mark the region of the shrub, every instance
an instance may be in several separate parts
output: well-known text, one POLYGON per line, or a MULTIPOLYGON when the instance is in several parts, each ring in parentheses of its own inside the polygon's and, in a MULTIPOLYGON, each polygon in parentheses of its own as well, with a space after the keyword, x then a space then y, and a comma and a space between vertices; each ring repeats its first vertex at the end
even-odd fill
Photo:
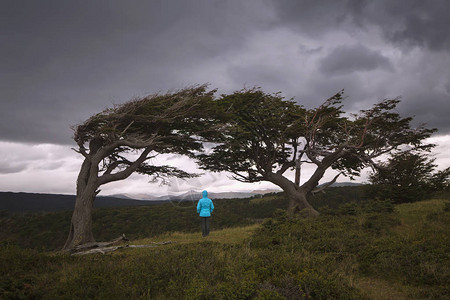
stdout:
POLYGON ((338 210, 338 214, 343 215, 356 215, 358 211, 358 206, 356 203, 352 202, 353 203, 347 203, 339 206, 338 210))
POLYGON ((377 200, 371 200, 367 201, 363 207, 364 212, 373 213, 390 213, 394 212, 394 205, 391 200, 388 199, 384 200, 379 200, 375 199, 377 200))
POLYGON ((400 225, 401 223, 397 216, 390 214, 385 213, 379 214, 374 213, 366 215, 365 220, 362 225, 364 229, 376 234, 385 234, 390 231, 394 227, 400 225))
POLYGON ((450 212, 450 202, 445 202, 444 205, 444 211, 446 212, 450 212))

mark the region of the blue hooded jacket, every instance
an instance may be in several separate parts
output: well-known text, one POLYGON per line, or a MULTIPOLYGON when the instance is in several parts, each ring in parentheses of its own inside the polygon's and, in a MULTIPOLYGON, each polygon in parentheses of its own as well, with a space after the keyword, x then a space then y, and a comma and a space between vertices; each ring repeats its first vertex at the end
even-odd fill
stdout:
POLYGON ((200 217, 210 217, 214 209, 214 206, 212 200, 207 197, 208 194, 206 190, 205 190, 202 192, 203 198, 198 201, 197 210, 198 214, 199 212, 200 217))

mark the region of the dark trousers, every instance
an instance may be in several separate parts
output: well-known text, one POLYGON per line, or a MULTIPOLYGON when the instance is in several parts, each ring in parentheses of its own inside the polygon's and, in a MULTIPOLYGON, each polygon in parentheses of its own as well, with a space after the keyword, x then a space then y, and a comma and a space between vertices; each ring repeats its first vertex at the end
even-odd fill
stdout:
POLYGON ((202 235, 204 237, 209 235, 210 228, 209 225, 209 217, 201 217, 201 221, 202 235))

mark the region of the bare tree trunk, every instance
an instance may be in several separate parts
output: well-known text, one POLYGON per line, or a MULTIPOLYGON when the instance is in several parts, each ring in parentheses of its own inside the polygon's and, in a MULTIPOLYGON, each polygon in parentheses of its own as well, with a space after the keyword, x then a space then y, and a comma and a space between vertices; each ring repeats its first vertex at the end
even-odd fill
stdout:
POLYGON ((97 181, 97 166, 93 166, 89 158, 86 158, 81 168, 77 181, 77 194, 68 237, 63 248, 65 250, 69 250, 75 247, 86 243, 95 242, 92 232, 92 215, 93 205, 97 191, 98 186, 97 181))
POLYGON ((289 201, 288 212, 289 216, 293 216, 301 212, 305 213, 309 216, 315 216, 319 215, 319 212, 312 207, 307 200, 306 194, 302 191, 298 190, 294 192, 286 192, 289 201))
POLYGON ((74 211, 72 216, 69 234, 66 242, 63 249, 67 250, 71 249, 75 247, 86 243, 95 242, 92 232, 92 214, 93 204, 95 197, 95 188, 93 192, 82 194, 84 195, 77 196, 74 211))
POLYGON ((291 217, 300 212, 305 212, 309 216, 316 216, 320 213, 312 207, 307 200, 307 191, 281 175, 281 174, 272 173, 267 176, 268 180, 282 188, 288 198, 289 202, 288 207, 288 213, 291 217))
POLYGON ((65 250, 70 250, 77 246, 88 243, 95 242, 92 232, 92 215, 93 205, 95 198, 98 193, 97 189, 103 184, 114 181, 126 179, 138 168, 140 164, 144 162, 152 148, 148 147, 141 153, 138 159, 122 171, 112 174, 108 172, 99 177, 99 162, 110 154, 111 149, 95 147, 92 143, 90 154, 86 155, 80 170, 77 180, 77 192, 75 206, 71 222, 68 238, 63 248, 65 250))

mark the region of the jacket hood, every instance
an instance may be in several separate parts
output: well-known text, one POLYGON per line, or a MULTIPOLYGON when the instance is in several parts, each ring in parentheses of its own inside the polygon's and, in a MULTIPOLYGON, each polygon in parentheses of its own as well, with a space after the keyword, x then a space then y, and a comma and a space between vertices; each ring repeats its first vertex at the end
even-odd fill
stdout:
POLYGON ((203 198, 206 198, 208 196, 208 192, 205 190, 203 190, 202 194, 203 198))

